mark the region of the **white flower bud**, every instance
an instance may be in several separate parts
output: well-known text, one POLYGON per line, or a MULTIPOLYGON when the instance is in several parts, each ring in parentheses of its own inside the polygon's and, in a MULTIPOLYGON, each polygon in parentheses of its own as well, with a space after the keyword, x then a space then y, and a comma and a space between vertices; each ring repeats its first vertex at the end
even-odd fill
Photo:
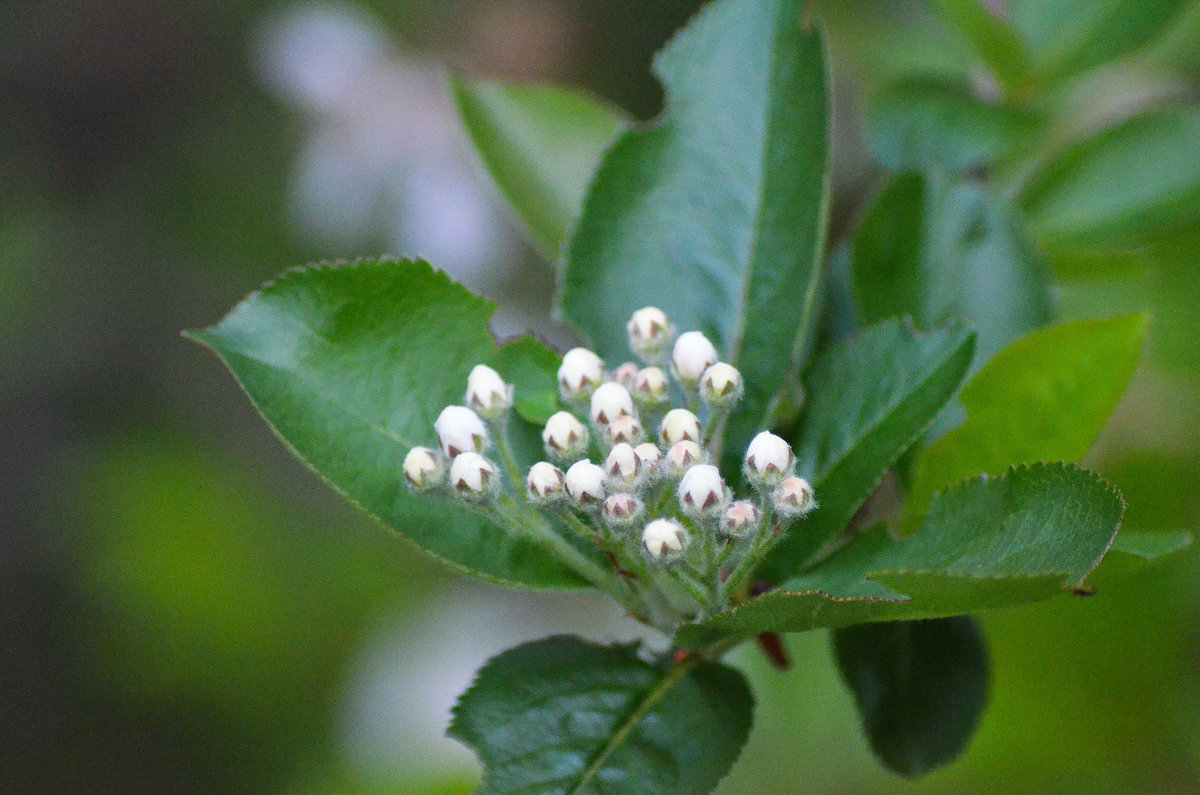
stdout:
POLYGON ((489 445, 488 432, 483 422, 471 409, 461 406, 448 406, 442 410, 434 425, 443 454, 449 459, 453 459, 460 454, 468 452, 482 453, 486 451, 489 445))
POLYGON ((495 465, 478 453, 466 452, 455 457, 450 469, 450 483, 458 494, 472 501, 486 501, 495 495, 499 487, 499 476, 495 465))
POLYGON ((670 519, 657 519, 647 524, 643 530, 642 539, 642 546, 645 553, 652 561, 668 563, 681 557, 689 544, 690 538, 685 528, 677 521, 670 519))
POLYGON ((739 371, 731 365, 723 362, 718 362, 705 370, 701 378, 700 387, 701 396, 707 405, 718 408, 724 408, 732 405, 742 398, 743 390, 743 382, 739 371))
POLYGON ((672 445, 665 456, 663 470, 665 475, 672 478, 679 478, 690 468, 695 465, 706 463, 707 459, 703 449, 697 444, 689 440, 685 440, 672 445))
POLYGON ((635 449, 629 443, 618 443, 612 448, 605 462, 605 470, 610 488, 615 491, 631 491, 639 485, 644 472, 642 461, 635 449))
POLYGON ((564 356, 557 377, 563 399, 569 402, 578 403, 586 399, 604 379, 604 363, 595 353, 585 348, 578 347, 568 351, 564 356))
POLYGON ((801 517, 812 511, 816 506, 813 489, 807 480, 793 476, 783 479, 776 488, 772 496, 773 506, 777 513, 786 518, 796 518, 801 517))
POLYGON ((681 383, 695 385, 699 380, 706 369, 718 361, 718 354, 712 343, 699 331, 690 331, 681 335, 675 344, 672 356, 672 371, 681 383))
POLYGON ((627 325, 630 349, 640 358, 647 363, 657 363, 663 361, 666 352, 674 336, 674 330, 664 312, 656 307, 648 306, 634 312, 627 325))
POLYGON ((468 407, 485 419, 493 420, 505 416, 513 403, 513 387, 505 382, 495 370, 485 365, 476 365, 469 374, 467 390, 465 398, 468 407))
POLYGON ((550 417, 542 433, 545 451, 550 458, 564 462, 575 460, 586 453, 589 440, 588 430, 573 414, 561 410, 550 417))
POLYGON ((607 382, 602 384, 596 389, 591 398, 591 418, 598 427, 603 427, 613 421, 620 416, 631 416, 635 413, 632 398, 626 387, 614 382, 607 382))
POLYGON ((619 492, 608 497, 603 504, 601 511, 603 519, 610 525, 618 527, 627 526, 636 522, 640 519, 644 511, 644 504, 634 495, 627 492, 619 492))
POLYGON ((695 442, 699 444, 702 440, 702 433, 699 418, 693 413, 685 409, 673 409, 666 414, 660 425, 660 439, 668 447, 684 440, 695 442))
POLYGON ((657 478, 662 461, 663 455, 659 447, 652 443, 645 443, 637 445, 634 449, 642 463, 643 470, 647 481, 657 478))
POLYGON ((746 501, 734 501, 729 504, 722 515, 718 527, 720 534, 729 538, 736 539, 745 537, 757 527, 761 517, 761 513, 755 505, 746 501))
POLYGON ((631 444, 640 444, 644 439, 644 432, 640 421, 635 417, 624 415, 618 417, 608 424, 605 430, 606 437, 610 444, 626 443, 631 444))
POLYGON ((745 459, 744 471, 748 480, 759 489, 775 485, 790 475, 794 467, 794 458, 791 448, 785 440, 769 432, 765 431, 755 436, 748 447, 745 459))
POLYGON ((446 470, 441 459, 435 451, 425 447, 412 447, 406 456, 403 467, 406 480, 410 488, 415 492, 429 491, 445 483, 446 470))
POLYGON ((582 460, 573 464, 567 471, 565 477, 565 483, 567 494, 575 505, 579 507, 589 507, 598 506, 605 496, 605 472, 603 468, 586 460, 582 460))
POLYGON ((634 399, 641 405, 650 408, 657 408, 667 403, 669 398, 669 384, 666 374, 658 367, 648 367, 639 371, 634 380, 632 391, 634 399))
POLYGON ((627 390, 632 391, 636 377, 639 371, 638 366, 632 362, 626 362, 622 364, 613 372, 611 380, 625 387, 627 390))
POLYGON ((698 519, 720 517, 729 501, 728 491, 717 467, 706 464, 691 466, 683 475, 678 488, 678 498, 683 513, 698 519))
POLYGON ((526 492, 530 502, 540 505, 547 505, 560 501, 565 495, 565 477, 562 471, 548 462, 543 461, 534 464, 529 471, 526 481, 526 492))

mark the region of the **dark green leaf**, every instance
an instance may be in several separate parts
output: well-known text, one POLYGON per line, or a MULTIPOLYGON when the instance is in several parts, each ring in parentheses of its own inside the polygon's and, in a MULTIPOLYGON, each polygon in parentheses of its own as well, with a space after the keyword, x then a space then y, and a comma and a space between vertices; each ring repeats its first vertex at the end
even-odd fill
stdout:
POLYGON ((562 635, 520 646, 491 659, 456 705, 449 734, 476 750, 485 768, 481 793, 686 793, 711 791, 736 760, 751 725, 753 698, 741 673, 717 663, 689 661, 676 665, 651 664, 640 659, 634 646, 603 647, 562 635))
POLYGON ((451 87, 463 124, 488 173, 523 224, 531 239, 549 259, 558 259, 570 226, 578 215, 587 186, 604 151, 628 121, 619 110, 583 92, 556 87, 511 85, 482 82, 469 82, 451 78, 451 87))
MULTIPOLYGON (((1000 477, 983 477, 952 487, 936 497, 919 532, 903 540, 894 542, 882 527, 861 535, 818 568, 784 582, 778 589, 700 623, 683 626, 675 639, 681 646, 697 646, 727 634, 750 637, 764 631, 804 631, 824 627, 834 628, 874 621, 949 617, 1035 601, 1079 589, 1113 542, 1125 507, 1121 494, 1094 474, 1069 464, 1037 464, 1012 468, 1000 477)), ((803 522, 791 528, 793 533, 804 533, 803 522)))
POLYGON ((867 330, 859 336, 830 348, 817 359, 806 379, 809 390, 807 407, 794 443, 797 457, 797 472, 813 483, 819 507, 774 549, 762 573, 776 583, 796 572, 846 525, 892 465, 926 429, 961 385, 972 359, 973 334, 958 326, 919 335, 903 322, 893 319, 867 330))
POLYGON ((980 0, 935 0, 935 6, 947 22, 964 37, 974 51, 991 70, 1001 85, 1011 92, 1019 92, 1024 88, 1029 76, 1029 64, 1023 43, 1007 22, 994 13, 980 0))
POLYGON ((887 767, 905 776, 918 776, 949 762, 962 753, 975 730, 987 701, 989 666, 985 641, 977 622, 967 616, 941 619, 867 624, 835 630, 833 637, 836 659, 843 677, 853 692, 872 748, 887 767))
POLYGON ((710 336, 726 360, 740 368, 747 387, 743 403, 728 425, 729 449, 741 451, 751 435, 765 427, 774 397, 802 358, 815 312, 827 209, 828 155, 828 93, 823 41, 801 0, 721 0, 703 9, 655 61, 667 91, 667 110, 655 124, 626 132, 605 156, 568 249, 561 310, 564 317, 587 335, 604 358, 618 362, 628 357, 624 322, 640 305, 659 305, 682 330, 698 329, 710 336))
POLYGON ((445 405, 462 403, 468 371, 477 363, 490 363, 515 385, 516 394, 538 396, 554 385, 554 357, 536 340, 518 340, 498 348, 487 329, 494 307, 422 262, 386 261, 293 270, 247 298, 216 326, 190 335, 214 350, 226 363, 275 432, 311 468, 357 505, 441 558, 485 579, 533 587, 577 587, 585 584, 537 546, 511 538, 504 530, 478 518, 455 500, 409 494, 402 475, 403 459, 413 445, 437 446, 432 423, 445 405))

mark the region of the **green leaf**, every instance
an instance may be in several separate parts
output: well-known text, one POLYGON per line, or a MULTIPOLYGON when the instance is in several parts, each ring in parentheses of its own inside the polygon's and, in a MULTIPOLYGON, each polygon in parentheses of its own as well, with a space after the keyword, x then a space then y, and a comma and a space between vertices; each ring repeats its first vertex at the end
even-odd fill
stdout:
POLYGON ((794 441, 798 473, 812 482, 819 507, 775 547, 760 573, 776 583, 800 570, 804 563, 843 529, 889 468, 927 428, 961 385, 973 357, 973 334, 958 326, 918 335, 904 322, 893 319, 867 330, 855 338, 832 347, 819 357, 805 380, 809 390, 807 407, 794 441))
POLYGON ((833 637, 836 659, 843 678, 854 693, 872 749, 889 769, 906 776, 918 776, 949 762, 962 753, 975 730, 987 701, 989 666, 985 641, 977 622, 967 616, 942 619, 868 624, 835 630, 833 637))
POLYGON ((523 225, 533 243, 548 259, 558 259, 569 229, 577 217, 587 187, 605 149, 629 122, 620 110, 584 92, 565 88, 474 82, 451 78, 450 85, 461 119, 483 165, 523 225))
POLYGON ((1028 79, 1029 65, 1023 42, 1006 22, 988 9, 981 0, 935 0, 935 6, 946 21, 964 37, 974 51, 992 71, 999 82, 1011 92, 1021 91, 1028 79))
POLYGON ((822 38, 801 0, 720 0, 703 9, 654 62, 667 90, 667 111, 652 125, 627 131, 605 156, 585 202, 583 213, 568 249, 561 308, 563 317, 587 335, 603 357, 616 363, 628 357, 624 322, 636 308, 650 304, 663 308, 681 330, 699 329, 711 338, 725 359, 740 369, 747 387, 742 405, 728 423, 728 449, 740 451, 751 435, 765 427, 776 394, 798 368, 816 312, 827 213, 829 166, 828 80, 822 38))
POLYGON ((852 259, 853 286, 866 322, 872 323, 893 316, 911 315, 919 328, 934 328, 954 319, 966 320, 977 330, 976 369, 1012 340, 1048 322, 1051 312, 1044 264, 1016 214, 977 184, 910 172, 893 178, 868 211, 855 235, 852 259))
MULTIPOLYGON (((919 532, 895 542, 881 526, 858 537, 820 567, 784 582, 778 589, 702 622, 682 627, 675 638, 682 647, 696 647, 727 635, 750 637, 765 631, 793 632, 879 621, 949 617, 1041 600, 1067 592, 1087 592, 1082 584, 1112 544, 1125 508, 1121 493, 1092 473, 1070 464, 1016 466, 1000 477, 983 477, 952 487, 936 497, 919 532)), ((789 532, 804 533, 803 522, 789 532)))
POLYGON ((751 726, 753 699, 743 675, 729 667, 692 658, 676 665, 652 664, 640 659, 635 646, 597 646, 573 637, 558 636, 516 647, 490 660, 458 702, 448 734, 476 750, 484 767, 482 793, 660 793, 709 792, 735 762, 751 726))
POLYGON ((1031 177, 1021 196, 1021 204, 1040 240, 1053 251, 1068 250, 1094 251, 1101 247, 1127 249, 1200 217, 1200 108, 1190 105, 1167 105, 1131 118, 1063 151, 1031 177))
POLYGON ((1122 531, 1117 537, 1111 550, 1134 556, 1146 561, 1154 561, 1188 548, 1192 542, 1192 533, 1183 531, 1135 532, 1122 531))
MULTIPOLYGON (((540 343, 523 338, 498 348, 487 330, 493 306, 422 262, 386 261, 293 270, 247 298, 215 327, 189 334, 219 354, 277 435, 313 470, 360 507, 437 556, 463 570, 494 582, 540 588, 577 587, 586 584, 537 546, 511 538, 503 529, 479 518, 455 499, 410 495, 401 473, 404 457, 413 445, 437 446, 432 424, 445 405, 462 403, 468 371, 477 363, 489 363, 514 384, 517 395, 537 395, 554 388, 554 357, 540 343)), ((525 423, 513 419, 514 432, 525 423)))

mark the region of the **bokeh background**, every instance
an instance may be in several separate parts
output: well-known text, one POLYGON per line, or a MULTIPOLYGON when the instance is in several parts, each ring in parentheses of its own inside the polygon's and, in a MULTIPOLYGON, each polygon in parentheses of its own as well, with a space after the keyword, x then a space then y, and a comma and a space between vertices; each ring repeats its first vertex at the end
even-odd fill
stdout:
MULTIPOLYGON (((176 0, 49 0, 0 4, 0 792, 461 792, 479 780, 472 755, 443 736, 450 705, 486 657, 518 642, 563 630, 621 640, 633 631, 601 600, 517 593, 474 583, 441 569, 413 546, 354 512, 286 453, 211 354, 179 337, 180 329, 211 324, 247 292, 285 267, 317 259, 419 254, 499 303, 498 332, 536 330, 561 345, 571 340, 549 320, 553 270, 527 247, 472 159, 447 96, 445 73, 565 83, 592 89, 643 119, 658 111, 662 94, 647 72, 651 55, 699 4, 692 0, 628 3, 605 0, 427 0, 306 3, 176 0)), ((722 792, 1200 792, 1200 553, 1192 551, 1132 575, 1102 572, 1097 596, 990 614, 983 622, 994 656, 992 704, 963 760, 913 786, 887 775, 871 758, 822 633, 789 638, 795 669, 780 676, 749 650, 735 660, 752 677, 760 705, 751 741, 722 792)), ((1089 462, 1122 487, 1129 500, 1128 525, 1145 529, 1198 528, 1200 519, 1200 220, 1165 241, 1147 270, 1072 281, 1057 292, 1060 317, 1096 317, 1147 307, 1154 316, 1146 363, 1089 462)), ((863 150, 861 97, 900 70, 959 75, 972 61, 920 2, 820 2, 830 32, 837 102, 834 239, 847 231, 883 178, 863 150)), ((1200 10, 1188 7, 1127 78, 1096 87, 1113 109, 1146 102, 1168 90, 1194 103, 1200 94, 1200 10)))

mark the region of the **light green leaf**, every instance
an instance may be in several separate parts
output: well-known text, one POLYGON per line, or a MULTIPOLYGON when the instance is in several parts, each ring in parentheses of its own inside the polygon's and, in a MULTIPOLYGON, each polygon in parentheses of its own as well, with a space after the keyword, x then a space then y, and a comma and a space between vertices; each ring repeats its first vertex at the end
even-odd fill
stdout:
POLYGON ((991 70, 999 82, 1010 92, 1020 92, 1029 79, 1029 64, 1023 43, 1007 22, 989 10, 981 0, 935 0, 935 6, 946 21, 964 37, 974 51, 991 70))
MULTIPOLYGON (((675 639, 683 647, 700 646, 728 634, 749 637, 765 631, 797 632, 826 627, 837 628, 866 622, 949 617, 1041 600, 1069 591, 1088 592, 1082 584, 1112 544, 1125 508, 1121 494, 1094 474, 1070 464, 1038 464, 1013 468, 1000 477, 983 477, 950 488, 935 499, 919 532, 896 543, 881 526, 859 537, 818 568, 784 582, 779 588, 700 623, 683 626, 675 639)), ((804 533, 802 522, 790 532, 804 533)))
POLYGON ((842 531, 891 466, 926 429, 962 384, 973 355, 973 335, 959 325, 920 335, 896 318, 867 330, 854 339, 839 344, 820 355, 807 377, 808 404, 794 441, 798 473, 812 482, 819 507, 775 547, 760 573, 776 583, 796 572, 835 535, 842 531))
POLYGON ((1154 561, 1188 548, 1192 542, 1192 534, 1185 531, 1136 532, 1122 531, 1114 542, 1112 550, 1134 556, 1146 561, 1154 561))
POLYGON ((1004 349, 965 386, 960 399, 968 414, 968 421, 927 448, 919 458, 905 509, 909 517, 919 517, 938 488, 983 473, 998 474, 1014 462, 1046 460, 1081 461, 1116 407, 1134 373, 1145 336, 1146 318, 1136 315, 1097 321, 1068 323, 1034 332, 1004 349))
POLYGON ((546 86, 532 86, 466 81, 451 77, 451 89, 464 126, 484 166, 540 251, 552 261, 558 258, 570 227, 577 217, 588 185, 605 149, 630 121, 620 110, 580 90, 546 86))
POLYGON ((653 664, 640 659, 635 646, 604 647, 561 635, 517 647, 491 659, 456 705, 449 734, 476 750, 485 769, 480 793, 686 793, 711 791, 735 761, 750 729, 753 699, 743 676, 727 666, 691 659, 675 665, 653 664))
POLYGON ((628 357, 624 322, 636 308, 649 304, 660 306, 682 330, 699 329, 711 337, 724 359, 740 368, 747 387, 743 403, 728 425, 729 449, 740 450, 752 434, 765 427, 775 397, 803 357, 816 311, 827 212, 829 140, 828 82, 822 38, 801 0, 721 0, 704 8, 654 62, 667 90, 667 110, 654 124, 626 132, 605 156, 568 249, 561 308, 564 318, 583 331, 606 360, 618 362, 628 357))
MULTIPOLYGON (((360 507, 437 556, 471 574, 506 584, 540 588, 579 587, 585 583, 532 543, 514 540, 501 528, 478 518, 455 499, 410 495, 402 474, 403 459, 413 445, 437 446, 432 424, 445 405, 462 403, 468 371, 477 363, 488 363, 513 382, 517 395, 540 395, 554 386, 553 356, 534 340, 519 340, 498 348, 487 329, 494 307, 420 261, 383 261, 293 270, 247 298, 215 327, 189 334, 220 355, 277 435, 313 470, 360 507)), ((523 435, 523 420, 512 419, 513 431, 523 435)))

